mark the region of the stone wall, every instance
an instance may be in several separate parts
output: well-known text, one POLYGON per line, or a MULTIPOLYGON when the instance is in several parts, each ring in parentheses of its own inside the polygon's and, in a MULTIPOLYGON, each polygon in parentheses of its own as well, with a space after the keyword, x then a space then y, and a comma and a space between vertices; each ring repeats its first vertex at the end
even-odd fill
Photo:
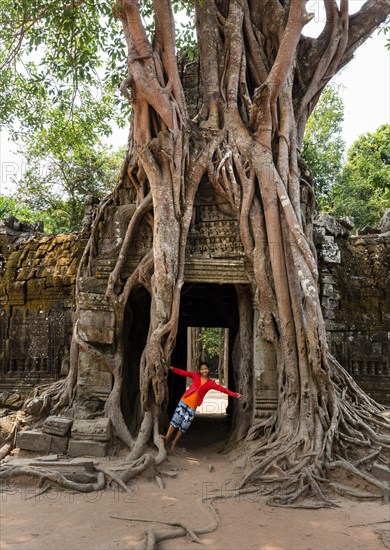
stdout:
POLYGON ((43 234, 12 219, 0 221, 0 383, 3 390, 12 389, 17 390, 58 379, 61 373, 61 364, 65 376, 68 361, 70 337, 72 330, 72 313, 74 305, 75 279, 79 260, 87 241, 79 235, 72 234, 52 236, 43 234))
MULTIPOLYGON (((78 264, 86 243, 87 233, 51 236, 0 223, 0 384, 2 389, 17 389, 55 380, 66 372, 74 304, 75 279, 78 264)), ((327 217, 317 220, 315 232, 319 263, 321 298, 331 351, 367 392, 381 402, 390 404, 389 336, 390 330, 390 234, 348 237, 348 228, 327 217)), ((212 280, 212 282, 245 282, 245 263, 242 255, 234 253, 238 246, 231 234, 235 226, 233 220, 214 220, 215 213, 211 205, 202 205, 205 215, 203 222, 197 214, 191 231, 186 263, 186 277, 193 283, 201 267, 221 279, 225 270, 232 281, 212 280)), ((103 296, 108 275, 113 267, 112 252, 117 236, 113 235, 111 241, 108 235, 99 245, 107 248, 107 255, 101 254, 95 269, 95 277, 80 280, 82 318, 79 325, 88 341, 109 345, 112 337, 112 313, 103 296)), ((81 354, 80 377, 78 391, 85 401, 91 400, 91 387, 95 388, 96 409, 100 409, 112 384, 105 369, 81 354)), ((129 267, 135 261, 129 256, 129 267)))
POLYGON ((330 351, 348 371, 365 391, 379 402, 390 404, 390 233, 348 237, 346 228, 325 215, 316 227, 316 240, 319 257, 321 300, 328 336, 330 351))

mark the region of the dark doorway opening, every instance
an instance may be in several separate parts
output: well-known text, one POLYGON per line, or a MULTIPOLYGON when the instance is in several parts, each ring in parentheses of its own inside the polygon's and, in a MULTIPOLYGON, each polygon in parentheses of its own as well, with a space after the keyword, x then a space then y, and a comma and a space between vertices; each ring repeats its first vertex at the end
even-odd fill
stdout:
MULTIPOLYGON (((229 389, 235 390, 232 361, 233 346, 239 329, 239 319, 237 295, 233 284, 187 283, 182 288, 179 322, 175 349, 172 355, 171 364, 186 371, 190 362, 189 358, 188 331, 189 327, 215 327, 228 329, 228 371, 229 389)), ((186 378, 170 373, 168 379, 169 393, 168 414, 171 418, 177 404, 186 388, 186 378)), ((221 418, 225 419, 232 414, 235 399, 229 398, 229 403, 226 410, 222 409, 218 423, 212 421, 206 409, 194 419, 194 425, 191 429, 192 433, 196 433, 201 423, 209 429, 212 425, 217 426, 221 418)))
POLYGON ((149 293, 142 285, 134 289, 130 294, 126 308, 124 322, 124 378, 122 387, 121 404, 121 408, 126 422, 131 432, 136 430, 141 420, 141 410, 139 397, 140 377, 140 364, 141 356, 146 344, 150 321, 150 312, 151 298, 149 293))

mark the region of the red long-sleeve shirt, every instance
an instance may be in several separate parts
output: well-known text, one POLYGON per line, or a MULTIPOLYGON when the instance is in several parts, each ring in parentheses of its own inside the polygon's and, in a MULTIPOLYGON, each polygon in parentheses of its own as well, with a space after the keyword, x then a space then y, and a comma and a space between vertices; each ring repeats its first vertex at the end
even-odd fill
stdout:
POLYGON ((200 406, 202 404, 204 397, 209 390, 213 389, 221 392, 233 397, 237 397, 238 393, 230 390, 224 387, 219 385, 211 379, 209 377, 207 380, 202 386, 201 381, 201 375, 196 372, 192 372, 173 367, 171 371, 178 375, 190 377, 193 380, 190 386, 183 395, 183 397, 187 397, 193 393, 198 391, 198 401, 197 406, 200 406))

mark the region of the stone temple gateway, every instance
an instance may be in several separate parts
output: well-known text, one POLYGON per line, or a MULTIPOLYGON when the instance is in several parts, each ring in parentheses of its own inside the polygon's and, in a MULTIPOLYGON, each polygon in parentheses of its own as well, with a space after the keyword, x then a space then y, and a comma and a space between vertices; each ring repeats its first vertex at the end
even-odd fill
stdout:
MULTIPOLYGON (((256 416, 269 415, 276 407, 277 402, 275 358, 273 354, 259 338, 256 328, 259 313, 255 311, 250 278, 249 267, 245 259, 238 233, 238 224, 225 201, 216 196, 210 185, 203 181, 198 193, 186 253, 185 276, 176 349, 171 360, 175 364, 184 367, 187 361, 186 330, 188 326, 210 326, 230 328, 230 354, 231 387, 241 388, 244 382, 240 378, 242 372, 248 372, 251 379, 244 383, 262 390, 254 398, 256 416), (240 326, 240 312, 250 309, 250 326, 240 326), (252 355, 248 357, 247 349, 252 349, 252 355)), ((120 206, 112 211, 101 226, 98 244, 98 252, 90 277, 83 277, 80 281, 80 291, 79 298, 81 310, 78 331, 83 340, 108 353, 114 337, 114 312, 105 297, 108 278, 115 265, 116 258, 112 251, 122 242, 129 218, 132 214, 131 206, 120 206)), ((131 403, 135 401, 139 383, 138 365, 148 332, 150 299, 148 293, 140 287, 130 295, 125 322, 125 332, 129 335, 125 341, 125 379, 123 400, 131 409, 131 403)), ((88 417, 100 411, 111 390, 112 384, 111 375, 99 361, 89 353, 79 353, 79 371, 75 413, 78 417, 88 417)), ((128 276, 151 246, 151 230, 146 223, 140 226, 123 270, 124 277, 128 276)))
MULTIPOLYGON (((66 376, 69 368, 69 353, 76 303, 80 310, 78 332, 81 338, 106 355, 112 354, 115 318, 112 305, 105 297, 108 278, 114 267, 135 205, 131 203, 132 190, 124 185, 118 191, 116 206, 107 207, 95 233, 93 261, 83 272, 76 292, 77 270, 89 237, 97 205, 91 196, 86 199, 84 225, 82 233, 52 236, 41 233, 35 228, 11 218, 0 221, 0 406, 17 407, 24 395, 38 385, 51 383, 66 376)), ((240 239, 237 220, 226 200, 217 194, 206 179, 201 182, 195 200, 185 259, 185 283, 182 289, 178 332, 172 363, 185 369, 188 353, 187 328, 193 326, 223 327, 229 329, 229 387, 246 394, 245 420, 250 423, 270 415, 277 407, 277 379, 275 355, 272 346, 261 338, 257 329, 259 316, 251 282, 251 268, 245 258, 240 239)), ((314 226, 319 268, 320 295, 331 352, 369 394, 381 403, 390 404, 390 232, 349 238, 347 226, 323 215, 314 226)), ((124 321, 124 380, 121 405, 125 417, 136 424, 139 392, 139 361, 146 341, 149 322, 150 296, 141 284, 129 296, 124 321)), ((75 419, 102 419, 106 400, 112 389, 112 375, 100 360, 80 349, 76 393, 71 413, 75 419)), ((194 117, 199 111, 202 94, 198 62, 184 62, 181 71, 190 117, 194 117)), ((152 236, 148 223, 142 222, 135 235, 121 275, 125 280, 150 248, 152 236)), ((182 388, 172 385, 168 378, 171 402, 178 398, 182 388)), ((304 187, 300 196, 303 203, 307 200, 304 187)))
MULTIPOLYGON (((15 392, 25 392, 38 384, 52 382, 66 375, 69 362, 69 346, 75 302, 75 283, 77 267, 88 237, 88 227, 80 234, 50 236, 27 230, 15 220, 7 219, 2 222, 0 238, 1 252, 0 381, 5 401, 9 405, 15 392)), ((226 202, 204 181, 198 191, 186 253, 185 275, 176 348, 171 363, 185 368, 188 353, 186 335, 188 326, 212 326, 229 328, 229 386, 240 391, 250 388, 247 413, 252 420, 270 415, 277 405, 277 383, 276 364, 272 346, 260 338, 257 328, 259 313, 256 308, 250 281, 250 267, 245 260, 238 233, 237 223, 226 202)), ((390 307, 389 287, 390 243, 389 233, 348 238, 346 227, 325 216, 317 221, 315 230, 319 262, 321 297, 331 351, 368 393, 383 403, 390 403, 390 367, 389 363, 390 307)), ((82 339, 109 354, 114 334, 114 313, 104 294, 127 223, 134 210, 133 205, 114 207, 99 225, 97 253, 90 275, 80 278, 79 301, 81 310, 79 332, 82 339)), ((135 416, 139 379, 138 365, 148 331, 150 299, 147 291, 140 285, 129 297, 125 322, 125 378, 122 406, 127 417, 135 416)), ((104 405, 112 387, 112 374, 92 355, 81 351, 79 355, 79 376, 73 414, 75 418, 94 418, 103 416, 104 405)), ((139 227, 124 269, 127 276, 150 247, 151 231, 146 223, 139 227)), ((181 388, 171 388, 172 400, 179 396, 181 388)))

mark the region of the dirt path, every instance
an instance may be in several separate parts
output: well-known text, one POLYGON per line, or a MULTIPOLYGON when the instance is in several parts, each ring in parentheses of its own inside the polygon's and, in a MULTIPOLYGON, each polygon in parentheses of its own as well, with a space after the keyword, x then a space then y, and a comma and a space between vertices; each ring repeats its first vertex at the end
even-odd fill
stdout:
MULTIPOLYGON (((210 524, 210 516, 206 506, 200 502, 201 497, 216 493, 225 494, 227 489, 235 487, 241 475, 239 467, 229 461, 226 455, 218 453, 229 432, 229 424, 226 418, 207 414, 199 414, 182 444, 187 449, 169 457, 165 468, 181 471, 176 478, 164 478, 165 490, 160 489, 154 480, 138 479, 131 486, 131 494, 113 491, 82 495, 56 489, 34 498, 36 488, 5 490, 1 496, 1 525, 0 550, 92 549, 103 550, 135 548, 147 525, 136 521, 119 520, 112 517, 161 519, 170 521, 179 520, 194 529, 210 524)), ((201 537, 203 546, 212 549, 302 550, 382 550, 390 548, 389 523, 368 523, 390 521, 389 508, 377 502, 360 502, 338 499, 339 509, 296 510, 267 507, 265 497, 250 496, 216 502, 216 506, 220 519, 220 525, 217 531, 201 537)), ((186 537, 160 544, 163 550, 182 550, 200 547, 186 537)), ((114 465, 116 461, 105 462, 108 467, 114 465)), ((153 523, 157 530, 166 528, 153 523)))

